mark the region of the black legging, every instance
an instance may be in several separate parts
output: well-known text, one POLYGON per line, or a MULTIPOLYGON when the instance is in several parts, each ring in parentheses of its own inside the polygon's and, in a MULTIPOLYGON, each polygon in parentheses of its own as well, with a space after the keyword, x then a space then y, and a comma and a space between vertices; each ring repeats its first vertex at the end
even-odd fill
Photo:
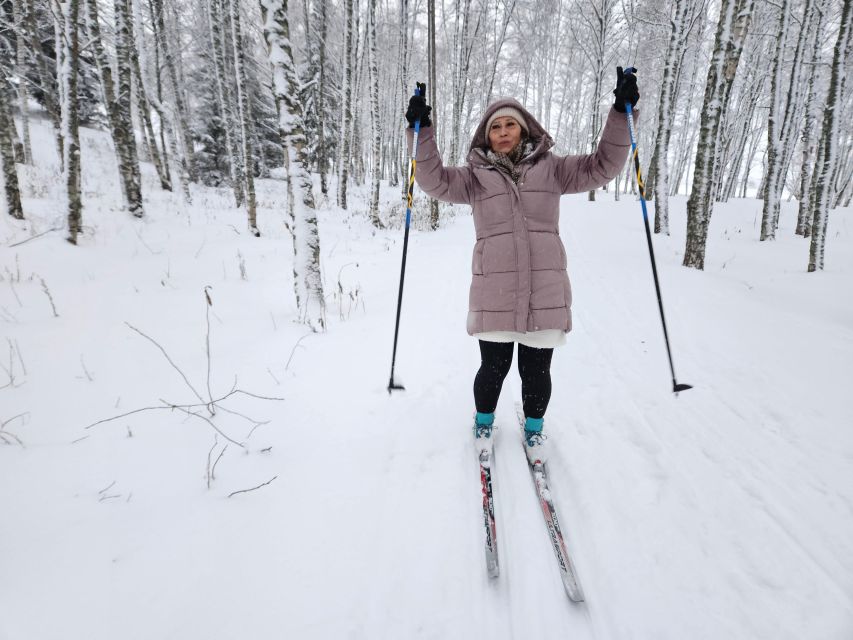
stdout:
MULTIPOLYGON (((522 384, 522 397, 525 417, 540 418, 544 416, 551 394, 551 385, 550 368, 553 352, 552 348, 540 349, 518 344, 518 366, 522 384)), ((483 413, 494 413, 503 383, 512 363, 514 343, 499 343, 479 340, 482 362, 474 380, 474 392, 476 411, 483 413)))

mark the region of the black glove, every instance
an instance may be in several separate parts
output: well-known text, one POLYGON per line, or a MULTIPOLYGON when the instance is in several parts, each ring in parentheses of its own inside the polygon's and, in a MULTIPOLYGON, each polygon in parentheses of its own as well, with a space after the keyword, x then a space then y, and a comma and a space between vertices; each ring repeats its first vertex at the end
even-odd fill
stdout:
POLYGON ((639 100, 639 95, 636 78, 636 68, 629 68, 628 73, 624 72, 622 67, 617 67, 617 85, 613 92, 615 97, 614 108, 621 113, 626 113, 626 108, 625 103, 629 102, 633 108, 639 100))
POLYGON ((414 128, 416 122, 420 119, 420 128, 432 126, 430 115, 432 107, 426 104, 426 83, 417 83, 420 95, 416 95, 411 97, 405 116, 411 128, 414 128))

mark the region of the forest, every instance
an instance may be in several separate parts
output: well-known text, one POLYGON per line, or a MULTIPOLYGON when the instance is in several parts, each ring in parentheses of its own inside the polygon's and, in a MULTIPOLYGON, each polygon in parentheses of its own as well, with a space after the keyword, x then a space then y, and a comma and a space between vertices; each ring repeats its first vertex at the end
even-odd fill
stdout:
MULTIPOLYGON (((84 228, 86 202, 80 191, 80 126, 110 131, 127 215, 146 215, 139 163, 153 164, 162 190, 178 190, 189 201, 192 184, 227 187, 253 235, 275 221, 258 219, 255 180, 275 175, 286 182, 280 206, 294 239, 298 296, 307 310, 317 298, 319 256, 316 209, 332 203, 347 210, 350 184, 370 184, 369 219, 379 228, 400 211, 379 211, 379 184, 398 185, 404 197, 408 164, 402 113, 416 81, 426 81, 440 148, 448 165, 463 164, 470 135, 485 107, 499 95, 520 99, 554 137, 558 154, 583 154, 594 150, 609 106, 616 65, 636 66, 641 94, 638 150, 646 167, 645 194, 655 204, 654 232, 669 233, 669 196, 688 194, 688 230, 683 265, 703 270, 708 227, 715 204, 737 197, 763 199, 759 241, 775 240, 782 199, 800 203, 796 233, 811 240, 804 261, 809 272, 823 269, 827 221, 833 208, 849 205, 853 196, 853 136, 845 125, 853 115, 853 90, 845 63, 851 58, 851 3, 838 0, 436 0, 246 1, 234 0, 2 0, 0 14, 0 143, 6 212, 26 220, 16 172, 32 162, 30 123, 45 119, 52 127, 65 185, 68 240, 74 244, 84 228)), ((605 189, 615 198, 637 191, 635 177, 627 165, 624 176, 605 189)), ((441 208, 433 201, 422 214, 432 229, 440 227, 441 208)))

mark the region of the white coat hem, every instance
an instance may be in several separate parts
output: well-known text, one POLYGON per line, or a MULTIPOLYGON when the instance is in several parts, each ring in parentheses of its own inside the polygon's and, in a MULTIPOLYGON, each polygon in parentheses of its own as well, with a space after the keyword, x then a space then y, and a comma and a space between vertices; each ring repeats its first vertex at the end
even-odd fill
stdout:
POLYGON ((502 343, 515 342, 534 348, 554 348, 566 344, 566 332, 559 329, 550 329, 524 333, 509 331, 494 331, 478 333, 473 335, 474 338, 485 341, 502 343))

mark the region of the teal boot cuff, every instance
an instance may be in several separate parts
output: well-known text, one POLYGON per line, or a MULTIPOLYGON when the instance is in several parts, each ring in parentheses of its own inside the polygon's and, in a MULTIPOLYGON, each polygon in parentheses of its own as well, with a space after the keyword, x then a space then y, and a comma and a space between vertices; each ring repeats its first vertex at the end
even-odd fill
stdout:
POLYGON ((543 430, 544 418, 533 418, 527 417, 525 423, 525 431, 534 432, 540 432, 543 430))
POLYGON ((486 413, 476 412, 476 425, 482 425, 491 426, 494 421, 494 413, 486 413))

